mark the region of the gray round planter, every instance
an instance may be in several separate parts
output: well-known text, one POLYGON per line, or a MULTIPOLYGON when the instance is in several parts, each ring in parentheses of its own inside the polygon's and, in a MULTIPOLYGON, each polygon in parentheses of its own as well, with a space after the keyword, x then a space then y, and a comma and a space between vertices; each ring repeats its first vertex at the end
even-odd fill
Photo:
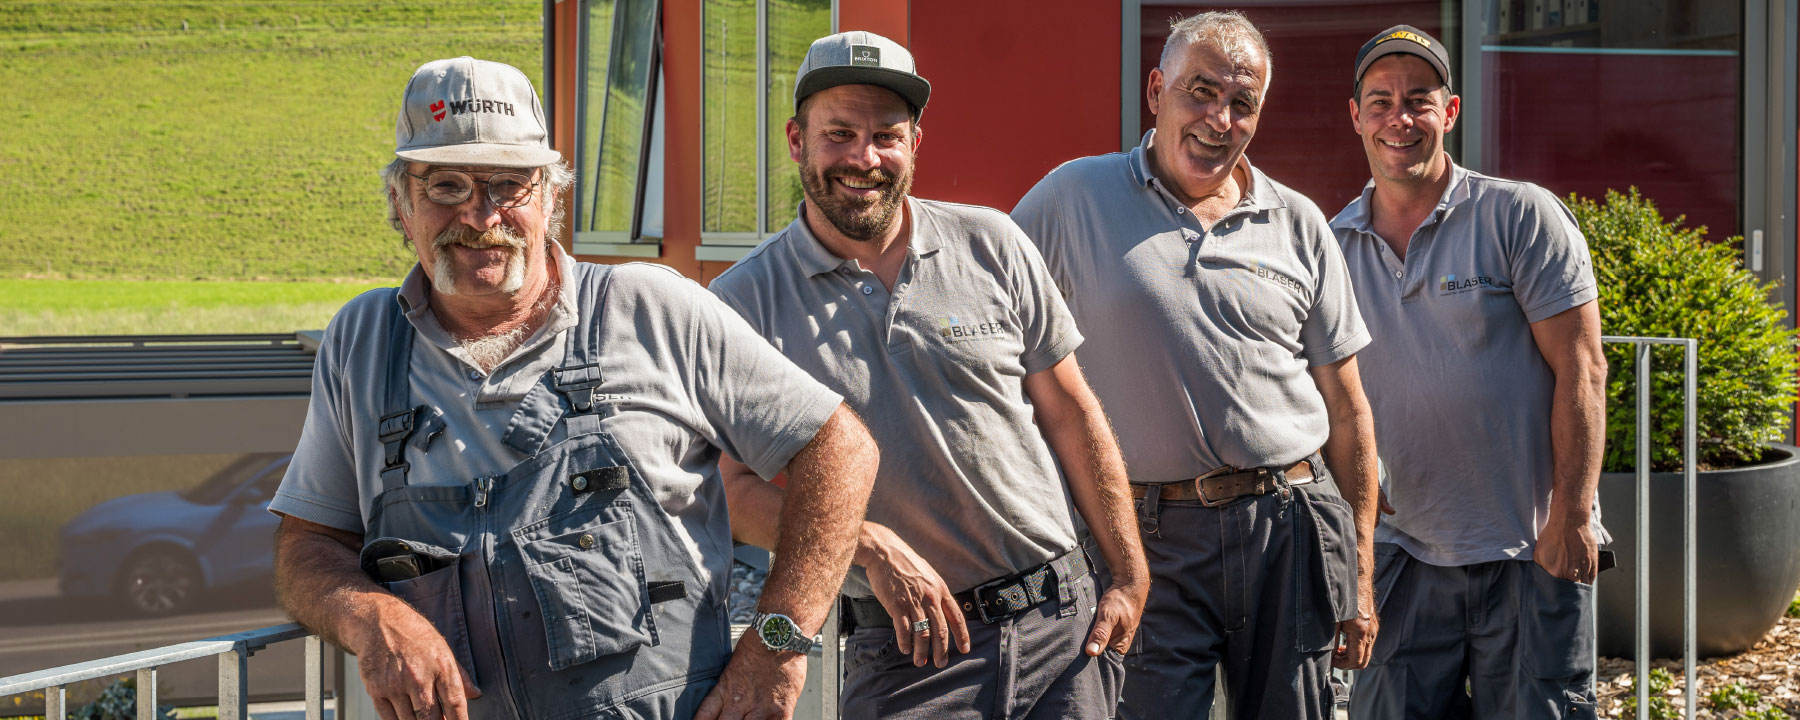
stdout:
MULTIPOLYGON (((1698 474, 1696 482, 1697 558, 1697 618, 1696 649, 1701 658, 1734 654, 1752 647, 1777 621, 1789 605, 1800 582, 1800 447, 1773 444, 1760 465, 1698 474)), ((1612 536, 1620 567, 1602 574, 1598 583, 1598 651, 1602 656, 1634 658, 1635 475, 1628 473, 1603 473, 1598 486, 1603 523, 1612 536)), ((1651 474, 1650 633, 1652 656, 1662 658, 1680 657, 1682 647, 1682 476, 1678 473, 1651 474)))

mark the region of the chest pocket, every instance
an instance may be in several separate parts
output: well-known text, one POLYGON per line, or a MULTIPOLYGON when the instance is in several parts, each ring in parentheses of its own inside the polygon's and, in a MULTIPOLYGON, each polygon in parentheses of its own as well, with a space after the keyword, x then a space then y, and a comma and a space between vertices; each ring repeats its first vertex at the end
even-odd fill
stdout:
POLYGON ((523 556, 526 573, 542 613, 551 670, 558 670, 658 642, 638 522, 626 489, 630 477, 622 466, 580 473, 584 485, 592 481, 593 493, 619 498, 608 503, 598 498, 575 509, 514 530, 512 535, 523 556))

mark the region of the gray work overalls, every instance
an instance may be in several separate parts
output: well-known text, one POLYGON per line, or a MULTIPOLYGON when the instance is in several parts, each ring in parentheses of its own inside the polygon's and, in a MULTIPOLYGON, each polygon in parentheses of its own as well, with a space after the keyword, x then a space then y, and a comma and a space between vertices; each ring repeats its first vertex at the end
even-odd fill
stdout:
MULTIPOLYGON (((386 395, 379 430, 384 456, 361 462, 359 472, 378 474, 380 491, 366 524, 361 566, 436 625, 482 695, 468 704, 471 719, 688 718, 711 688, 731 653, 722 576, 709 583, 635 465, 601 423, 614 409, 595 400, 601 385, 598 340, 610 268, 578 263, 575 274, 580 318, 567 339, 564 361, 530 390, 510 423, 503 440, 528 458, 499 476, 475 478, 408 477, 407 452, 454 452, 447 444, 429 445, 442 424, 433 408, 411 405, 408 367, 414 332, 396 301, 387 316, 386 386, 369 389, 386 395), (567 432, 551 443, 558 422, 567 432)), ((728 526, 707 529, 729 537, 728 526)))

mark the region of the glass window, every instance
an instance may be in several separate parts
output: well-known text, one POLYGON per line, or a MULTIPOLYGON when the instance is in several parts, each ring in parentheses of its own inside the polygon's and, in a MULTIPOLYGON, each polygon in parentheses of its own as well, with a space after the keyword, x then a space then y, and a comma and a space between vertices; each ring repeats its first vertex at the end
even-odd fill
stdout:
POLYGON ((640 233, 639 193, 646 167, 654 80, 658 75, 658 0, 589 0, 586 6, 583 47, 581 129, 577 153, 579 157, 575 231, 579 233, 603 233, 617 240, 635 239, 640 233))
POLYGON ((812 40, 832 33, 832 0, 704 0, 704 196, 702 228, 709 243, 751 244, 791 222, 802 196, 797 171, 786 150, 785 124, 792 115, 794 76, 812 40))
POLYGON ((764 233, 777 233, 796 218, 797 208, 803 197, 797 166, 789 156, 785 124, 793 115, 796 74, 812 41, 832 33, 831 0, 771 0, 768 4, 767 63, 769 68, 766 123, 766 151, 767 197, 764 233))
POLYGON ((1608 190, 1636 186, 1669 216, 1686 215, 1689 225, 1706 225, 1713 238, 1739 233, 1741 0, 1670 0, 1652 3, 1565 2, 1558 8, 1506 0, 1483 0, 1481 60, 1483 95, 1477 108, 1466 105, 1464 112, 1479 112, 1484 173, 1539 182, 1560 195, 1572 192, 1598 199, 1608 190))

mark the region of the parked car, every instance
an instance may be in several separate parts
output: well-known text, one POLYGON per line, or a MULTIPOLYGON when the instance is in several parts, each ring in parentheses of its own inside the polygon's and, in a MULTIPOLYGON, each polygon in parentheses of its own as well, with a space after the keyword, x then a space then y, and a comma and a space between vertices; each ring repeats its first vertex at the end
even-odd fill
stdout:
POLYGON ((64 597, 113 597, 128 609, 146 615, 166 615, 184 611, 211 590, 273 574, 273 535, 279 519, 265 509, 287 468, 291 453, 248 454, 188 490, 134 494, 104 501, 69 520, 59 531, 59 581, 64 597))

